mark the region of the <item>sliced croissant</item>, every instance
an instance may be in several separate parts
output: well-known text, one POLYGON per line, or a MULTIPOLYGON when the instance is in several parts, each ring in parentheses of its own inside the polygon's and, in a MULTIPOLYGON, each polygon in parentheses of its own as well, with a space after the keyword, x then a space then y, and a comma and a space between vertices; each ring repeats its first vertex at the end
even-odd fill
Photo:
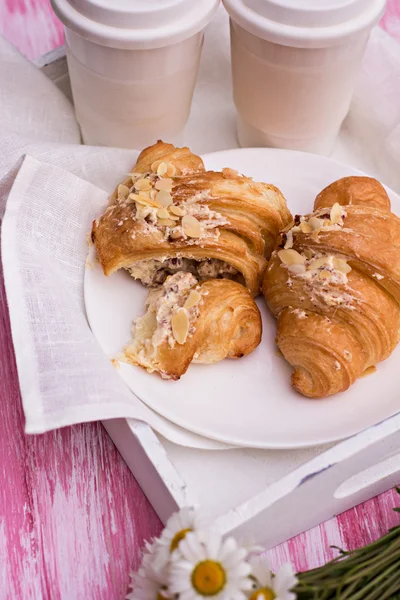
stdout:
POLYGON ((279 232, 291 219, 284 197, 275 186, 255 182, 230 169, 225 169, 221 172, 205 171, 201 159, 191 154, 188 149, 181 149, 159 142, 156 146, 147 149, 140 155, 131 177, 118 186, 112 197, 112 204, 93 225, 92 236, 104 273, 108 275, 121 268, 128 269, 134 278, 140 279, 145 285, 153 286, 163 282, 168 274, 172 274, 178 270, 186 270, 201 279, 225 277, 244 283, 254 297, 259 293, 263 273, 279 232))
POLYGON ((331 184, 316 197, 314 214, 297 217, 295 223, 283 233, 269 263, 263 283, 263 292, 270 310, 278 319, 277 343, 283 355, 294 368, 292 383, 296 390, 307 397, 318 398, 344 391, 368 369, 388 357, 399 342, 400 320, 400 219, 390 211, 390 200, 382 185, 374 179, 363 177, 347 177, 331 184))
POLYGON ((150 291, 147 301, 147 313, 135 321, 133 329, 133 339, 123 352, 127 363, 143 367, 149 372, 158 372, 163 378, 177 380, 186 372, 191 362, 209 364, 228 358, 240 358, 252 352, 260 344, 262 327, 260 314, 257 306, 247 290, 238 283, 228 280, 209 280, 199 284, 196 278, 190 273, 179 272, 167 278, 163 285, 150 291))

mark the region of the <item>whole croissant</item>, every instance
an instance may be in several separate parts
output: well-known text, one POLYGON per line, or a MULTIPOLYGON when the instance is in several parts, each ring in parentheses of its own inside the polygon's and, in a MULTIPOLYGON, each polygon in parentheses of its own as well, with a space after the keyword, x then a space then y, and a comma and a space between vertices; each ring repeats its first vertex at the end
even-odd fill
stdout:
POLYGON ((239 358, 252 352, 261 341, 261 317, 257 306, 248 291, 238 283, 228 280, 209 280, 201 283, 190 273, 179 272, 167 278, 163 285, 150 291, 147 301, 148 308, 146 314, 135 321, 133 329, 133 339, 124 351, 124 361, 142 367, 151 372, 157 371, 164 379, 178 379, 185 373, 191 362, 210 364, 226 358, 239 358))
POLYGON ((294 368, 292 384, 299 393, 312 398, 319 398, 346 390, 366 370, 388 357, 399 342, 400 320, 400 219, 390 211, 390 200, 382 185, 374 179, 365 177, 346 177, 325 188, 315 199, 313 214, 295 218, 294 224, 283 233, 269 263, 263 283, 263 292, 269 308, 278 320, 277 343, 284 357, 294 368))
POLYGON ((129 270, 132 276, 150 287, 162 283, 167 275, 180 271, 190 272, 201 280, 213 278, 229 278, 245 284, 253 296, 258 295, 264 271, 279 231, 292 220, 284 198, 275 186, 255 182, 230 169, 225 169, 221 172, 205 171, 202 161, 187 148, 181 149, 159 142, 141 153, 131 175, 126 178, 111 197, 111 205, 93 225, 92 237, 100 261, 106 276, 121 268, 129 270))

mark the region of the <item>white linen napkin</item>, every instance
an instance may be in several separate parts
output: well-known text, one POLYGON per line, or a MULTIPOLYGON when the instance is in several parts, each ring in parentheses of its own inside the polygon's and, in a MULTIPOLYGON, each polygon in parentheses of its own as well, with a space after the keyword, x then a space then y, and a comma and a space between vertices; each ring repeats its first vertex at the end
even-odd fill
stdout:
POLYGON ((218 449, 225 446, 209 441, 185 431, 154 413, 129 391, 97 344, 87 324, 83 300, 83 276, 88 248, 85 235, 102 206, 106 204, 108 194, 92 184, 56 166, 45 163, 27 155, 7 180, 13 183, 8 196, 6 213, 2 231, 2 255, 13 338, 28 433, 37 433, 78 422, 121 417, 132 417, 147 422, 171 441, 197 448, 218 449))
MULTIPOLYGON (((137 151, 81 146, 72 108, 64 96, 36 69, 0 38, 0 79, 7 82, 0 90, 0 219, 5 212, 2 229, 2 259, 27 432, 36 433, 80 422, 122 417, 143 420, 174 443, 195 447, 210 448, 225 447, 183 430, 159 416, 144 405, 127 389, 108 359, 99 348, 88 327, 83 304, 83 277, 87 248, 85 235, 111 190, 136 160, 137 151)), ((333 156, 369 172, 400 193, 400 47, 383 32, 375 30, 372 35, 351 112, 344 126, 333 156)), ((237 147, 234 122, 235 112, 231 98, 228 29, 227 17, 222 7, 208 29, 190 118, 183 141, 198 153, 237 147)))

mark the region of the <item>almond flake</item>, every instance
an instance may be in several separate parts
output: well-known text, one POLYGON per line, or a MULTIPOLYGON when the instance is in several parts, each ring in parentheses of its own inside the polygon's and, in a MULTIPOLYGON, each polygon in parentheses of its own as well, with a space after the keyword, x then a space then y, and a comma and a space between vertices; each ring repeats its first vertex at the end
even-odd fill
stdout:
POLYGON ((164 190, 170 192, 172 188, 173 182, 173 180, 169 178, 162 178, 155 183, 155 189, 158 190, 164 190))
POLYGON ((309 268, 314 270, 324 266, 328 264, 329 260, 328 257, 324 256, 319 258, 318 258, 313 261, 312 262, 309 266, 309 268))
POLYGON ((295 250, 291 249, 283 249, 278 252, 278 255, 281 261, 286 265, 300 264, 304 264, 306 258, 299 253, 295 250))
POLYGON ((321 228, 323 225, 323 220, 320 219, 314 216, 308 220, 308 223, 311 227, 313 231, 314 230, 321 228))
POLYGON ((157 224, 163 227, 173 227, 175 226, 175 222, 173 220, 169 219, 158 219, 157 224))
POLYGON ((333 261, 335 269, 336 269, 345 274, 349 273, 352 270, 351 267, 344 259, 334 258, 333 261))
POLYGON ((330 213, 330 219, 333 225, 334 224, 342 224, 342 211, 341 206, 337 203, 335 203, 332 207, 330 213))
POLYGON ((306 272, 306 268, 304 264, 292 264, 288 266, 288 271, 295 274, 301 274, 306 272))
POLYGON ((182 223, 183 229, 186 235, 192 238, 199 238, 202 232, 202 228, 200 222, 196 218, 191 215, 185 215, 182 219, 182 223))
POLYGON ((312 227, 309 223, 305 222, 301 222, 300 225, 300 230, 304 233, 311 233, 312 229, 312 227))
POLYGON ((141 194, 135 194, 131 193, 128 198, 133 200, 137 203, 146 206, 151 206, 156 208, 160 208, 162 206, 156 202, 150 199, 150 197, 145 196, 141 194))
POLYGON ((136 201, 136 216, 140 218, 142 214, 143 207, 146 206, 150 206, 146 203, 141 203, 140 201, 136 201))
POLYGON ((169 219, 169 213, 167 209, 163 207, 162 207, 157 210, 157 216, 161 219, 169 219))
POLYGON ((172 197, 170 193, 164 190, 161 190, 157 192, 156 196, 156 200, 161 206, 166 207, 170 206, 172 203, 172 197))
POLYGON ((129 189, 126 185, 122 184, 119 184, 117 189, 118 199, 126 199, 128 195, 130 190, 129 189))
POLYGON ((144 191, 151 190, 152 186, 152 185, 149 179, 145 178, 141 178, 136 181, 134 185, 135 185, 135 189, 139 191, 144 191))
POLYGON ((184 309, 189 309, 196 305, 200 302, 201 298, 201 296, 199 292, 195 290, 191 290, 189 295, 184 304, 184 309))
POLYGON ((167 167, 166 174, 170 177, 174 177, 176 173, 176 167, 171 163, 167 163, 167 167))
POLYGON ((175 205, 171 205, 169 208, 169 211, 173 214, 179 217, 181 217, 185 215, 185 214, 184 210, 180 207, 175 205))
POLYGON ((307 259, 311 259, 313 256, 313 254, 311 250, 307 249, 306 248, 303 252, 303 253, 307 259))
MULTIPOLYGON (((141 209, 144 207, 148 207, 150 206, 147 202, 139 200, 136 200, 136 208, 137 212, 140 212, 140 208, 141 209)), ((139 214, 138 216, 140 216, 139 214)))
POLYGON ((143 173, 139 173, 133 172, 126 175, 129 177, 131 177, 132 180, 135 181, 140 178, 143 177, 143 173))
POLYGON ((189 321, 187 313, 185 309, 181 308, 172 316, 171 322, 173 335, 178 344, 184 344, 187 338, 189 330, 189 321))
POLYGON ((164 162, 161 162, 158 167, 157 170, 157 175, 159 175, 161 177, 167 174, 168 165, 164 162))
POLYGON ((326 279, 330 279, 331 277, 331 276, 330 272, 326 270, 323 270, 319 272, 319 279, 323 279, 322 280, 326 279))
POLYGON ((130 199, 134 201, 138 201, 140 199, 147 202, 147 200, 143 198, 138 194, 134 193, 130 193, 128 197, 128 199, 130 199))
POLYGON ((158 168, 163 161, 162 160, 158 160, 154 162, 153 162, 151 166, 151 171, 155 173, 157 173, 158 168))

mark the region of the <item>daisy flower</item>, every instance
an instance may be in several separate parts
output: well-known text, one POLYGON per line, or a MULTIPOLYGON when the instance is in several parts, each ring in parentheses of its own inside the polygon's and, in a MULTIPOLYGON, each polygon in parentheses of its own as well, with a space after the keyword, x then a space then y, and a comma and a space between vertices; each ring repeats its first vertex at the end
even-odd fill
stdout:
POLYGON ((190 532, 180 543, 178 551, 173 553, 169 570, 168 588, 171 595, 177 594, 180 600, 202 600, 206 597, 213 600, 247 600, 246 592, 251 590, 252 583, 249 577, 251 570, 250 566, 245 560, 247 556, 247 550, 238 547, 236 540, 231 537, 223 540, 219 533, 190 532))
POLYGON ((265 558, 258 556, 250 559, 251 573, 254 580, 253 588, 248 600, 296 600, 296 594, 290 591, 297 585, 298 581, 290 564, 283 564, 274 576, 269 567, 268 562, 265 558))
POLYGON ((203 514, 192 508, 184 508, 179 512, 173 514, 167 522, 165 528, 156 543, 154 551, 154 568, 160 572, 164 571, 173 552, 177 549, 181 542, 189 532, 202 530, 210 524, 203 514))
POLYGON ((131 584, 132 590, 126 597, 127 600, 167 600, 170 598, 165 587, 160 585, 156 580, 149 578, 144 569, 140 568, 138 572, 132 575, 132 582, 131 584))
POLYGON ((143 555, 142 563, 137 573, 131 574, 131 582, 130 586, 132 590, 126 597, 127 600, 166 600, 170 597, 167 592, 166 579, 165 573, 157 570, 154 566, 154 554, 157 548, 158 539, 151 544, 146 542, 145 547, 147 552, 143 555))

